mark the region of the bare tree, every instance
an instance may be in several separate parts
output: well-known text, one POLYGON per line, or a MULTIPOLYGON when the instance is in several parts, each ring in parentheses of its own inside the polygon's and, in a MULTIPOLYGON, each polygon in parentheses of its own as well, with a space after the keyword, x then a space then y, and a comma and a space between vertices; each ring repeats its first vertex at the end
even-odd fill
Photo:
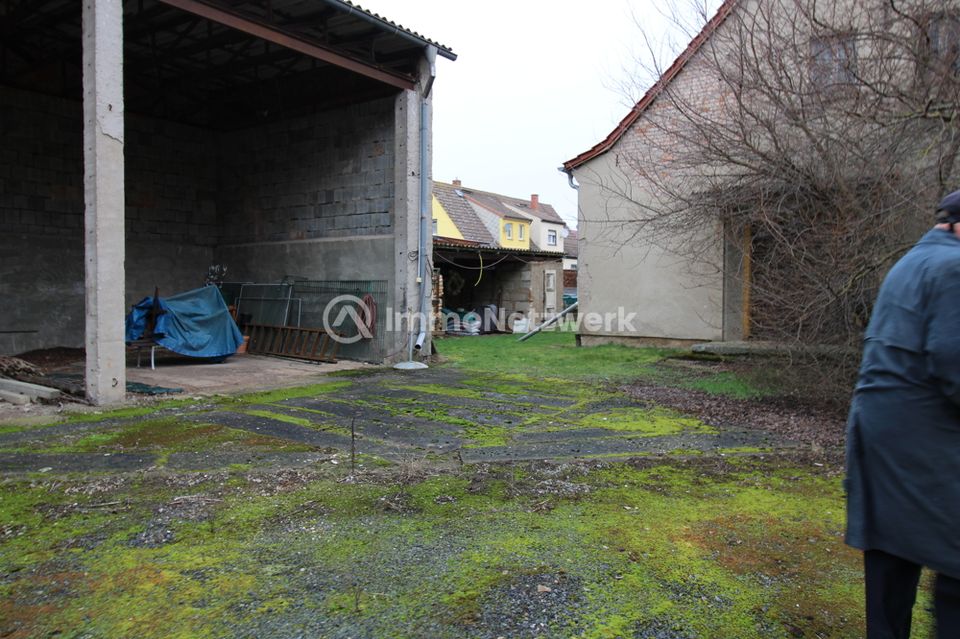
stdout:
MULTIPOLYGON (((849 352, 857 349, 878 285, 888 268, 932 223, 932 205, 942 194, 958 188, 960 72, 960 4, 955 0, 728 0, 704 32, 708 35, 672 82, 672 71, 654 60, 647 70, 664 83, 616 150, 620 178, 605 177, 607 190, 622 203, 608 212, 622 242, 646 242, 670 247, 692 264, 709 261, 721 269, 715 235, 677 233, 685 228, 721 227, 729 246, 741 246, 749 260, 752 336, 803 345, 828 345, 849 352)), ((691 15, 674 7, 672 15, 691 15)))

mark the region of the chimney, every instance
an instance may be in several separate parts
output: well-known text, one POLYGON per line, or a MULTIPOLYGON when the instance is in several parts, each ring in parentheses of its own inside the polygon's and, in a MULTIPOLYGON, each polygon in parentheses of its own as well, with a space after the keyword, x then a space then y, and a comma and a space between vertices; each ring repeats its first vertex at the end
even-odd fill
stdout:
POLYGON ((455 188, 461 188, 461 180, 459 179, 454 179, 452 183, 455 188))
POLYGON ((538 210, 539 204, 538 194, 532 194, 530 200, 530 208, 533 210, 538 210))

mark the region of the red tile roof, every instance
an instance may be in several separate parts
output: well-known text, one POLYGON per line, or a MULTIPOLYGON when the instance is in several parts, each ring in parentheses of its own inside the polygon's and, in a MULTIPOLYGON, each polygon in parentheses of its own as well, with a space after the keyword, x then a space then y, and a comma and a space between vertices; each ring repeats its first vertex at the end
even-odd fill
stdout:
POLYGON ((563 163, 563 170, 568 172, 606 152, 617 142, 669 84, 683 69, 706 41, 731 13, 737 0, 724 0, 714 16, 708 21, 697 35, 651 88, 645 94, 607 137, 592 148, 563 163))

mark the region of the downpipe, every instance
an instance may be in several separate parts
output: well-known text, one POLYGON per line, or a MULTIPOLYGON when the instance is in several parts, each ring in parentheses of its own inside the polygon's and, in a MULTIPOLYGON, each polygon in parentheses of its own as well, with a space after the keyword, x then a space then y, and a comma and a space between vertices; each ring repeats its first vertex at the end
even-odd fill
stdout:
POLYGON ((437 48, 429 45, 426 49, 426 57, 429 64, 429 75, 422 91, 420 103, 420 208, 417 277, 420 295, 416 332, 412 321, 408 352, 408 361, 397 365, 398 368, 427 368, 426 364, 413 361, 414 350, 419 353, 422 349, 426 339, 430 290, 432 279, 427 271, 426 249, 430 240, 428 230, 432 225, 428 223, 432 217, 430 195, 430 170, 428 137, 431 109, 429 98, 436 75, 436 62, 437 48))

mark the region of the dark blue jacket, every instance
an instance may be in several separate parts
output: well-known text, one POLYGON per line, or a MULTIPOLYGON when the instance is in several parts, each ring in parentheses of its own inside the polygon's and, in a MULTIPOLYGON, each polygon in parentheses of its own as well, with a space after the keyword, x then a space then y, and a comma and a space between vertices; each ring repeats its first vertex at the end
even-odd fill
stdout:
POLYGON ((896 264, 884 280, 865 336, 863 359, 847 425, 847 543, 859 549, 879 549, 960 579, 960 241, 950 232, 933 228, 896 264))

